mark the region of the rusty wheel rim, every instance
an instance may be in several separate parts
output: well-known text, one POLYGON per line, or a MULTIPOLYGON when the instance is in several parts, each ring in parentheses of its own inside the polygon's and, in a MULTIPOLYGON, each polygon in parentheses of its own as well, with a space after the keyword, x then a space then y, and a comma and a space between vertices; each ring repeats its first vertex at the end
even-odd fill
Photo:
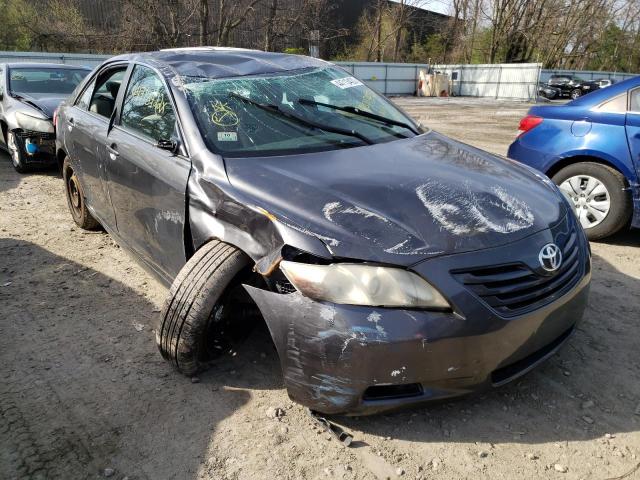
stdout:
POLYGON ((69 178, 68 185, 68 193, 70 202, 73 208, 77 211, 79 211, 81 207, 81 201, 79 188, 77 178, 75 174, 69 178))

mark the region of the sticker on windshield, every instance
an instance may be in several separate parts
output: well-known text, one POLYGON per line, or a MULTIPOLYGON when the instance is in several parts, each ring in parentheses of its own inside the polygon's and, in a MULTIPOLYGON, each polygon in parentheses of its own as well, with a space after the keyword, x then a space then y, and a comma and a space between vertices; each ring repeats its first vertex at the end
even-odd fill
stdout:
POLYGON ((235 132, 219 132, 218 131, 217 136, 218 141, 222 142, 226 142, 230 141, 234 142, 237 141, 237 133, 235 132))
POLYGON ((345 89, 349 88, 364 85, 359 80, 353 77, 343 77, 345 78, 335 79, 330 82, 341 89, 345 89))

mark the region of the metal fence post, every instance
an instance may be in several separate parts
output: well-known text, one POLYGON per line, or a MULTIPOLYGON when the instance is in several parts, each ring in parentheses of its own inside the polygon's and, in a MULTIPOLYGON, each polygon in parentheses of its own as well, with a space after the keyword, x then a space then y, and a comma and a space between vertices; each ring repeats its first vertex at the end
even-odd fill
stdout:
POLYGON ((533 91, 534 99, 534 103, 537 103, 538 93, 538 86, 540 82, 541 75, 542 69, 542 63, 538 63, 536 69, 537 67, 537 71, 536 82, 534 85, 533 91))
POLYGON ((386 97, 388 90, 388 73, 389 65, 385 63, 385 71, 384 90, 384 94, 386 97))

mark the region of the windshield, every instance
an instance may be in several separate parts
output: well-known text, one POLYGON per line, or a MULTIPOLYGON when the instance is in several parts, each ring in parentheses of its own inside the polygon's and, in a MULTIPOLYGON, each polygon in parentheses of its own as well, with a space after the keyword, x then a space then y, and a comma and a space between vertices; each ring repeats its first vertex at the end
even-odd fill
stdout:
POLYGON ((47 94, 52 95, 61 94, 66 95, 71 93, 75 88, 88 74, 90 70, 63 68, 45 68, 25 67, 23 68, 11 68, 9 71, 9 92, 21 94, 47 94))
POLYGON ((387 100, 341 69, 329 68, 309 68, 276 74, 217 79, 198 77, 183 77, 188 99, 204 140, 211 150, 229 156, 255 156, 278 155, 354 147, 415 136, 417 126, 387 100))

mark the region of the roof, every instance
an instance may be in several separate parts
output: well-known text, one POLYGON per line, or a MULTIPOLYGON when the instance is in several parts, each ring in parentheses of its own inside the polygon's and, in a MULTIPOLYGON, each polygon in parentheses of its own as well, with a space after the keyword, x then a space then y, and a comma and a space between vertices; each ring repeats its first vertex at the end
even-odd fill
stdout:
POLYGON ((586 95, 581 96, 569 103, 575 106, 583 106, 596 105, 604 101, 628 90, 628 89, 640 86, 640 76, 636 76, 628 79, 621 82, 615 83, 610 86, 595 91, 586 95))
POLYGON ((22 62, 7 62, 2 64, 12 68, 59 68, 76 69, 91 70, 91 68, 79 65, 48 63, 22 62))
MULTIPOLYGON (((158 67, 162 71, 162 67, 170 67, 174 75, 215 78, 231 77, 281 72, 303 68, 326 66, 326 61, 304 56, 244 49, 221 47, 196 47, 194 48, 180 48, 132 54, 121 55, 108 60, 135 60, 144 61, 158 67)), ((166 72, 165 76, 172 76, 166 72)))

